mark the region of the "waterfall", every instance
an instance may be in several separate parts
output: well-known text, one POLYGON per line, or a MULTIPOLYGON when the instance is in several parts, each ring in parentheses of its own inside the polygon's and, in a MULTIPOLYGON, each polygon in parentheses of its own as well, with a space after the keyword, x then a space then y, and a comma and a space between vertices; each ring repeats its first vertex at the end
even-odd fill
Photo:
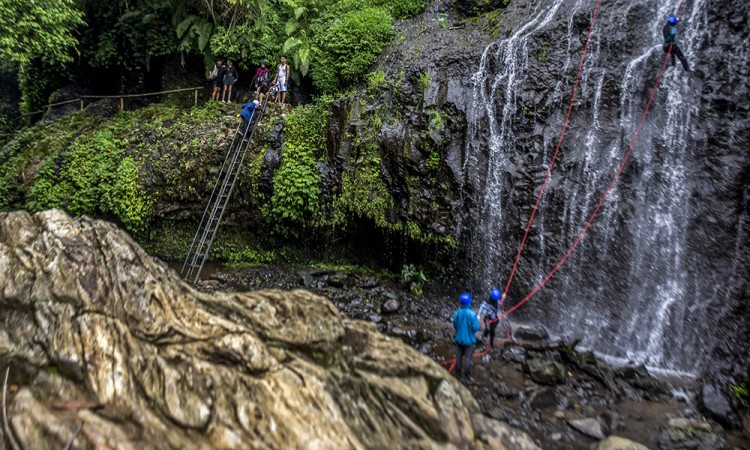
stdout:
MULTIPOLYGON (((686 251, 691 214, 691 152, 703 138, 692 131, 700 113, 693 79, 679 66, 667 69, 629 165, 579 248, 545 288, 532 301, 519 310, 516 321, 541 323, 557 336, 581 338, 581 346, 615 360, 692 373, 699 370, 711 344, 699 293, 707 289, 697 282, 686 251)), ((561 129, 582 48, 580 23, 589 24, 595 0, 555 0, 535 3, 527 21, 508 37, 491 43, 485 50, 474 78, 473 109, 470 113, 465 168, 479 195, 474 264, 482 291, 504 286, 561 129), (548 36, 560 36, 564 26, 566 42, 555 43, 558 50, 568 50, 554 71, 557 78, 540 101, 537 72, 546 68, 538 50, 548 36), (536 107, 549 112, 543 121, 537 120, 536 107)), ((511 305, 540 281, 577 237, 630 145, 663 60, 661 28, 668 16, 676 13, 680 1, 633 0, 601 7, 561 154, 536 217, 510 295, 511 305), (614 41, 612 30, 628 30, 627 42, 614 41), (626 23, 635 16, 641 23, 626 23)), ((706 27, 706 0, 689 1, 683 14, 678 42, 691 65, 697 60, 696 49, 706 27)))

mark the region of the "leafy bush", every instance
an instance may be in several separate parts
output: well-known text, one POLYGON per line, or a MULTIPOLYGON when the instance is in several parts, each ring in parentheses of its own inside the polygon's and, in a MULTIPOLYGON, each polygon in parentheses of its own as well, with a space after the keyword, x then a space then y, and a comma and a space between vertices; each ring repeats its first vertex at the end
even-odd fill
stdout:
POLYGON ((276 252, 259 250, 253 248, 247 245, 237 244, 232 242, 226 243, 220 242, 212 248, 211 253, 213 258, 225 261, 231 265, 246 266, 256 266, 273 263, 276 259, 276 252))
POLYGON ((138 166, 131 157, 123 157, 124 143, 115 137, 112 130, 105 128, 85 135, 76 141, 65 151, 47 159, 40 169, 29 194, 27 208, 32 211, 39 211, 55 207, 64 209, 74 215, 91 214, 99 215, 111 213, 117 217, 129 231, 142 231, 148 223, 153 200, 144 194, 138 183, 138 166))
POLYGON ((323 31, 315 38, 316 62, 312 70, 312 77, 315 84, 325 92, 333 92, 342 84, 359 82, 393 35, 392 17, 384 8, 366 8, 361 10, 352 11, 345 14, 331 26, 323 31))
POLYGON ((317 167, 317 160, 325 147, 324 131, 330 112, 325 102, 296 108, 285 119, 285 139, 281 164, 274 177, 270 207, 264 211, 267 219, 276 225, 279 231, 285 231, 284 223, 303 225, 310 220, 319 207, 320 179, 317 167))
POLYGON ((422 295, 424 285, 427 281, 427 278, 422 268, 419 268, 412 264, 407 264, 402 267, 401 278, 403 283, 409 286, 410 292, 415 295, 422 295))
POLYGON ((73 61, 73 56, 69 50, 75 46, 77 41, 72 32, 76 27, 83 24, 83 13, 77 9, 75 0, 0 0, 0 59, 5 63, 12 61, 24 65, 33 59, 44 57, 50 61, 65 62, 73 61))
POLYGON ((385 72, 381 69, 375 71, 368 74, 367 77, 368 84, 368 88, 371 93, 376 94, 378 90, 384 88, 386 84, 385 72))
POLYGON ((419 88, 423 93, 423 94, 429 89, 430 83, 430 76, 428 71, 425 71, 419 74, 419 75, 417 84, 419 88))
POLYGON ((425 0, 376 0, 368 3, 374 6, 381 6, 386 8, 390 12, 393 17, 401 19, 411 17, 421 12, 425 7, 425 0))
POLYGON ((730 384, 730 387, 734 395, 738 400, 742 406, 747 406, 750 399, 750 393, 747 386, 745 382, 741 382, 737 384, 730 384))

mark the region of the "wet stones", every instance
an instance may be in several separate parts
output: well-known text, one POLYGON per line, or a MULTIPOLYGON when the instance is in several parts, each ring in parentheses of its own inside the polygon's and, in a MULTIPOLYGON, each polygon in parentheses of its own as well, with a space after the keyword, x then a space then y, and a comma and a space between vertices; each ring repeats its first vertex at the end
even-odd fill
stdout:
POLYGON ((638 443, 621 437, 615 436, 611 436, 606 439, 600 442, 596 449, 599 450, 648 450, 648 447, 638 443))
POLYGON ((543 349, 552 347, 559 345, 560 341, 553 342, 550 340, 550 336, 546 329, 540 326, 538 327, 525 326, 517 329, 513 334, 513 340, 525 347, 532 349, 543 349))
POLYGON ((526 349, 522 347, 518 346, 513 346, 503 351, 503 358, 518 363, 522 363, 526 360, 527 354, 526 349))
POLYGON ((708 422, 685 418, 675 418, 669 420, 668 424, 659 437, 659 448, 663 450, 712 449, 719 449, 730 448, 722 436, 715 434, 711 426, 708 422))
POLYGON ((395 299, 390 298, 392 299, 388 299, 383 305, 382 308, 382 312, 386 314, 393 314, 399 311, 400 307, 400 306, 399 302, 395 299))
POLYGON ((559 398, 556 392, 553 388, 544 388, 532 394, 528 402, 531 407, 538 410, 554 408, 560 403, 559 398))
POLYGON ((602 440, 606 438, 604 427, 602 423, 597 418, 587 418, 583 419, 577 419, 569 420, 568 423, 572 428, 581 433, 595 439, 602 440))
POLYGON ((701 388, 700 405, 702 411, 722 424, 730 428, 740 428, 741 424, 739 419, 732 409, 729 402, 720 390, 715 386, 711 384, 706 384, 701 388))
POLYGON ((538 358, 526 360, 523 367, 525 372, 528 373, 530 378, 534 381, 541 384, 552 385, 564 382, 565 378, 565 370, 562 364, 553 360, 538 358))

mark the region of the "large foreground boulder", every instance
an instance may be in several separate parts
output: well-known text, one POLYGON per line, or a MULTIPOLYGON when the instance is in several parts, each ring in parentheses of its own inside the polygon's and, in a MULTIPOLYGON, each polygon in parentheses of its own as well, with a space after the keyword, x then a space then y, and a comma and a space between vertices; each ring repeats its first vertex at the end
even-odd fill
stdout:
POLYGON ((505 425, 478 415, 478 407, 468 391, 434 363, 411 348, 376 332, 373 326, 344 318, 328 300, 305 291, 260 291, 252 293, 208 294, 195 291, 164 264, 151 258, 124 233, 108 222, 71 218, 56 209, 35 215, 19 212, 0 215, 0 377, 10 368, 7 408, 9 424, 2 435, 12 446, 14 440, 23 448, 115 448, 119 449, 216 448, 521 448, 515 442, 524 437, 524 448, 534 448, 533 442, 516 430, 501 432, 505 425))

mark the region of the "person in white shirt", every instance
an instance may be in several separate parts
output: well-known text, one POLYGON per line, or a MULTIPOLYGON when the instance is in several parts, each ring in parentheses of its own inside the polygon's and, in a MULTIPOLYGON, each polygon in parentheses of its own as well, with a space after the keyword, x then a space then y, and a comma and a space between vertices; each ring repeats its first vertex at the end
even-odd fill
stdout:
POLYGON ((285 102, 288 87, 288 83, 290 75, 290 69, 287 63, 286 56, 282 55, 281 58, 281 63, 277 67, 277 72, 272 84, 277 82, 279 87, 279 96, 277 96, 277 102, 279 101, 283 103, 285 102))

